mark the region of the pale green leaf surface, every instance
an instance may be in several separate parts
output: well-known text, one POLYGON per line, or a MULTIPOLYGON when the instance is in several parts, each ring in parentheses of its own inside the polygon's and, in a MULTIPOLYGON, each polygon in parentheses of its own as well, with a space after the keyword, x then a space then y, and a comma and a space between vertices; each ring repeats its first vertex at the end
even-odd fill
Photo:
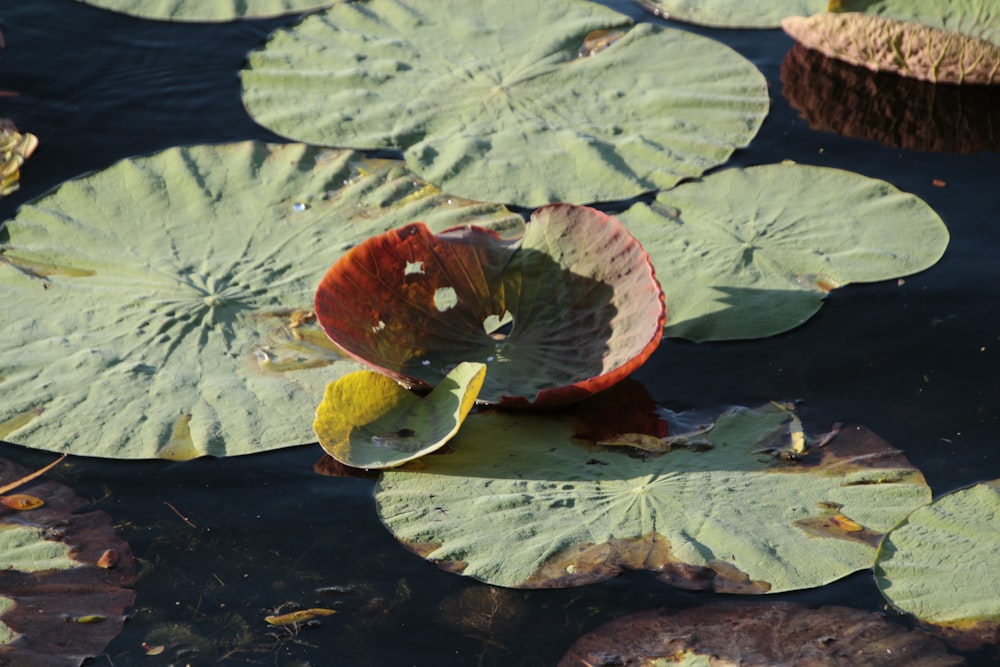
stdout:
POLYGON ((1000 0, 836 0, 840 11, 859 11, 896 20, 913 22, 979 38, 1000 46, 1000 0))
POLYGON ((301 13, 327 7, 340 0, 76 0, 82 3, 146 19, 194 22, 206 22, 229 21, 237 19, 262 18, 297 13, 301 13))
POLYGON ((781 19, 787 16, 802 15, 806 16, 826 11, 829 4, 828 0, 772 0, 768 2, 747 2, 743 0, 637 0, 645 9, 665 18, 712 27, 733 28, 775 28, 780 26, 781 19))
POLYGON ((863 13, 830 13, 804 17, 787 17, 781 22, 784 31, 805 46, 842 61, 878 72, 884 71, 935 83, 987 85, 1000 82, 1000 46, 992 42, 958 33, 909 22, 863 13))
POLYGON ((404 545, 443 567, 495 585, 511 587, 548 587, 578 585, 612 577, 624 569, 649 569, 675 584, 727 592, 776 592, 822 585, 873 564, 875 539, 913 509, 929 502, 929 491, 921 475, 885 443, 858 426, 846 429, 822 449, 795 463, 771 455, 787 443, 790 414, 770 405, 755 409, 735 408, 723 414, 711 431, 660 456, 632 457, 620 450, 573 443, 574 424, 565 416, 485 413, 470 414, 447 454, 423 458, 421 470, 384 470, 376 487, 376 503, 382 521, 404 545), (838 532, 828 522, 832 514, 844 515, 865 528, 858 533, 838 532))
POLYGON ((554 201, 582 203, 631 197, 646 191, 670 187, 727 160, 735 148, 749 144, 769 109, 765 78, 752 64, 723 44, 686 32, 642 23, 630 28, 630 19, 595 3, 566 0, 538 3, 529 0, 443 1, 425 7, 402 0, 339 4, 287 30, 277 31, 263 49, 253 52, 242 75, 244 104, 257 122, 282 135, 310 143, 364 148, 397 147, 405 149, 406 161, 418 175, 448 191, 472 198, 534 206, 554 201), (586 35, 597 29, 620 29, 626 33, 611 45, 585 58, 577 55, 586 35))
POLYGON ((4 293, 6 323, 0 341, 0 438, 35 448, 101 457, 186 459, 202 455, 241 454, 315 441, 310 424, 327 383, 360 366, 344 359, 310 318, 314 288, 328 267, 356 242, 418 218, 439 230, 465 221, 523 230, 523 220, 501 207, 453 199, 415 179, 398 161, 364 161, 351 152, 249 142, 237 144, 180 148, 126 161, 72 181, 22 209, 6 226, 8 237, 0 248, 0 288, 4 293))
POLYGON ((902 523, 887 535, 878 553, 875 572, 878 585, 885 598, 895 607, 924 621, 961 630, 973 629, 975 625, 986 622, 995 629, 1000 622, 1000 516, 1000 480, 993 480, 941 496, 930 505, 916 510, 902 523))
POLYGON ((80 563, 72 558, 69 546, 61 542, 47 540, 41 530, 33 527, 4 524, 0 526, 0 571, 15 570, 25 572, 36 572, 80 567, 80 563))
POLYGON ((486 373, 486 364, 463 361, 452 369, 426 397, 420 397, 398 384, 388 376, 368 370, 356 371, 328 385, 323 401, 318 405, 314 429, 323 449, 342 464, 368 469, 394 467, 439 449, 453 437, 475 403, 486 373))
POLYGON ((649 253, 665 293, 668 312, 666 335, 698 341, 765 337, 786 331, 804 322, 819 310, 827 290, 854 282, 872 282, 908 275, 928 268, 939 260, 950 238, 939 216, 922 200, 887 183, 845 171, 792 164, 777 164, 738 169, 726 169, 660 194, 652 206, 640 203, 618 216, 649 253))

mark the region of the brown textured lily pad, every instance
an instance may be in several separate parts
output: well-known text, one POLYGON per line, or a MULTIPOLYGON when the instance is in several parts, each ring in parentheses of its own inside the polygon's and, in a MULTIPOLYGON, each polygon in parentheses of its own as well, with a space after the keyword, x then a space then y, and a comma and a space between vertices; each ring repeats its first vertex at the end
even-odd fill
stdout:
POLYGON ((818 14, 808 17, 794 16, 783 19, 781 25, 785 32, 802 44, 835 58, 876 71, 887 71, 914 78, 940 83, 969 84, 990 84, 1000 81, 1000 47, 981 39, 929 26, 861 13, 850 12, 818 14))
MULTIPOLYGON (((21 667, 78 666, 87 658, 100 653, 108 642, 120 632, 125 620, 124 612, 134 602, 135 592, 129 588, 135 578, 135 562, 128 544, 117 537, 108 515, 100 511, 79 511, 87 502, 66 486, 50 479, 26 486, 26 491, 44 501, 44 506, 20 513, 0 506, 0 599, 3 603, 0 631, 6 642, 0 648, 0 664, 21 667)), ((7 460, 0 460, 0 485, 24 476, 29 471, 7 460)))
POLYGON ((854 667, 859 666, 942 667, 966 664, 963 658, 950 654, 944 644, 920 632, 889 621, 880 614, 842 606, 825 606, 814 609, 792 602, 768 603, 721 603, 692 608, 673 614, 655 611, 637 613, 609 622, 577 640, 558 663, 558 667, 597 667, 681 664, 713 666, 741 666, 854 667))

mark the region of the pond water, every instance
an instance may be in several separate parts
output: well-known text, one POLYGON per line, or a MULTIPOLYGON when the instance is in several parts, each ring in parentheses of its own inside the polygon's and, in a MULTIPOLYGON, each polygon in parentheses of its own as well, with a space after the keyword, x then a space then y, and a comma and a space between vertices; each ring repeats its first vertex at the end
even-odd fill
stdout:
MULTIPOLYGON (((639 572, 578 589, 539 591, 498 590, 441 570, 401 548, 376 519, 370 479, 330 478, 312 472, 322 450, 314 443, 274 453, 185 463, 120 462, 74 457, 52 475, 111 515, 141 562, 137 606, 124 631, 93 664, 123 667, 134 665, 554 665, 577 637, 606 621, 641 609, 695 607, 720 596, 677 590, 639 572), (290 605, 337 608, 338 614, 296 632, 268 627, 262 618, 290 605), (169 644, 163 655, 149 656, 145 645, 169 644)), ((942 216, 952 236, 946 255, 934 268, 905 280, 847 287, 831 293, 819 315, 794 331, 759 341, 701 344, 667 340, 634 376, 661 406, 675 410, 800 399, 802 419, 819 427, 836 421, 864 424, 901 449, 924 474, 936 495, 974 482, 1000 477, 1000 457, 996 452, 1000 406, 1000 153, 1000 101, 995 93, 962 102, 979 108, 983 151, 967 154, 908 149, 812 129, 783 95, 782 62, 794 42, 779 31, 725 31, 685 27, 730 45, 760 68, 770 85, 772 110, 754 143, 729 163, 748 166, 785 160, 850 170, 889 182, 924 199, 942 216)), ((70 178, 130 156, 183 144, 277 139, 249 119, 241 105, 238 74, 247 52, 292 18, 219 25, 181 25, 131 19, 64 0, 1 0, 0 15, 6 46, 0 65, 0 88, 20 95, 0 98, 0 115, 39 137, 42 145, 23 170, 21 191, 0 201, 0 219, 11 217, 19 205, 70 178)), ((872 610, 886 609, 868 571, 822 588, 770 597, 813 604, 839 604, 872 610)), ((36 468, 52 456, 0 443, 0 456, 36 468)), ((609 4, 641 20, 660 21, 623 1, 609 4)), ((971 659, 988 665, 991 655, 975 655, 971 659)))

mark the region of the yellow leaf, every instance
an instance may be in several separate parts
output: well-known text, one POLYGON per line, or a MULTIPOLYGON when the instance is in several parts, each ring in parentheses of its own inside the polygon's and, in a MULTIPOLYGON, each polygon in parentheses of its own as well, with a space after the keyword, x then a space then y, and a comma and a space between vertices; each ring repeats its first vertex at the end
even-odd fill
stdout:
POLYGON ((270 615, 264 618, 268 624, 276 626, 286 626, 300 624, 314 619, 321 616, 327 616, 335 614, 335 610, 323 608, 312 608, 278 615, 270 615))
POLYGON ((35 509, 44 505, 44 501, 34 496, 23 494, 9 494, 11 495, 0 496, 0 503, 12 509, 20 511, 35 509))

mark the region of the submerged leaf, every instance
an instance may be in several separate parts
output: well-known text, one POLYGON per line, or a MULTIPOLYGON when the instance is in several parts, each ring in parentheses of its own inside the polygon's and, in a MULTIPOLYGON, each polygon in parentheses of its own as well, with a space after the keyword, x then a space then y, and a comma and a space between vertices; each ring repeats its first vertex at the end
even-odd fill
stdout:
POLYGON ((862 427, 845 428, 829 442, 788 458, 777 454, 790 450, 792 421, 788 412, 769 404, 757 409, 734 408, 721 415, 711 429, 702 429, 703 447, 677 447, 657 456, 578 441, 573 421, 564 416, 480 412, 469 416, 447 454, 424 458, 422 471, 384 470, 375 489, 380 519, 405 546, 439 565, 494 585, 529 588, 573 586, 607 579, 624 570, 644 569, 677 586, 731 593, 777 592, 819 586, 872 565, 878 538, 916 507, 928 503, 930 493, 922 477, 899 452, 862 427), (861 532, 837 526, 832 517, 862 525, 861 532))
POLYGON ((358 368, 329 341, 309 312, 316 283, 332 261, 361 240, 419 218, 436 230, 471 221, 517 234, 524 220, 502 207, 456 199, 414 178, 399 161, 366 159, 354 153, 305 146, 244 143, 176 148, 119 163, 74 180, 19 210, 0 240, 1 258, 67 268, 59 273, 43 273, 0 262, 6 322, 0 337, 0 432, 4 439, 32 447, 104 457, 188 459, 196 456, 244 454, 314 441, 311 420, 327 383, 358 368))
POLYGON ((342 3, 273 35, 264 48, 252 53, 242 75, 244 104, 257 122, 286 137, 322 145, 404 149, 407 163, 423 178, 451 192, 479 199, 535 206, 554 201, 585 202, 628 198, 654 189, 670 187, 727 160, 736 148, 746 146, 757 132, 769 107, 765 78, 750 62, 718 41, 646 23, 632 26, 629 17, 595 3, 570 0, 440 0, 429 5, 403 0, 372 0, 362 3, 342 3), (593 52, 584 41, 597 30, 626 32, 612 44, 593 52))
POLYGON ((783 332, 804 322, 817 312, 829 290, 854 282, 872 282, 912 274, 932 266, 943 255, 949 236, 941 219, 925 202, 886 183, 846 171, 790 163, 723 170, 660 194, 653 205, 637 204, 619 216, 649 253, 665 291, 671 314, 666 335, 698 341, 765 337, 783 332))
MULTIPOLYGON (((117 537, 110 518, 105 513, 86 509, 90 503, 55 481, 45 480, 32 484, 32 494, 44 504, 31 511, 29 524, 25 517, 9 512, 0 517, 0 640, 0 664, 78 667, 87 657, 100 654, 106 644, 120 632, 125 622, 125 611, 134 602, 135 592, 129 588, 135 579, 135 561, 127 543, 117 537), (119 559, 112 570, 101 565, 102 554, 109 550, 116 551, 119 559)), ((8 461, 0 460, 0 485, 12 486, 29 475, 27 471, 8 461)))
POLYGON ((327 616, 335 614, 335 610, 324 608, 312 608, 278 615, 269 615, 264 618, 268 624, 276 626, 285 626, 301 624, 323 616, 327 616))
POLYGON ((781 24, 785 32, 804 45, 835 58, 876 71, 889 71, 901 75, 938 83, 969 84, 991 84, 1000 81, 1000 46, 981 39, 923 25, 861 13, 829 13, 805 17, 787 17, 781 24))
POLYGON ((829 0, 770 0, 766 2, 746 2, 746 0, 637 0, 639 4, 649 11, 664 18, 712 27, 735 28, 777 28, 784 17, 799 15, 810 15, 827 11, 829 0))
POLYGON ((368 469, 394 467, 439 449, 453 437, 473 406, 487 372, 484 364, 465 362, 459 364, 424 398, 418 397, 385 375, 365 370, 352 373, 330 384, 318 408, 314 428, 322 448, 338 461, 351 466, 368 469))
POLYGON ((815 609, 793 602, 769 602, 765 603, 717 603, 699 606, 674 613, 654 611, 636 613, 606 623, 577 640, 558 663, 558 667, 579 667, 585 665, 661 665, 748 666, 769 665, 843 667, 873 666, 892 667, 948 667, 965 664, 964 658, 949 654, 945 645, 921 632, 887 620, 882 614, 842 606, 823 606, 815 609), (614 655, 614 663, 606 659, 614 655))
POLYGON ((977 647, 984 643, 1000 644, 1000 550, 1000 480, 992 480, 943 495, 928 506, 917 509, 887 535, 878 552, 875 570, 876 581, 884 597, 896 608, 942 630, 951 643, 967 648, 977 647))
POLYGON ((662 292, 645 251, 618 220, 591 208, 560 204, 536 209, 522 239, 504 240, 491 231, 477 227, 456 228, 436 235, 420 222, 371 238, 351 250, 326 273, 316 293, 315 308, 320 324, 333 341, 356 359, 405 383, 432 386, 462 361, 485 363, 489 369, 479 400, 491 403, 551 405, 575 401, 617 383, 645 361, 660 342, 665 313, 662 292))

